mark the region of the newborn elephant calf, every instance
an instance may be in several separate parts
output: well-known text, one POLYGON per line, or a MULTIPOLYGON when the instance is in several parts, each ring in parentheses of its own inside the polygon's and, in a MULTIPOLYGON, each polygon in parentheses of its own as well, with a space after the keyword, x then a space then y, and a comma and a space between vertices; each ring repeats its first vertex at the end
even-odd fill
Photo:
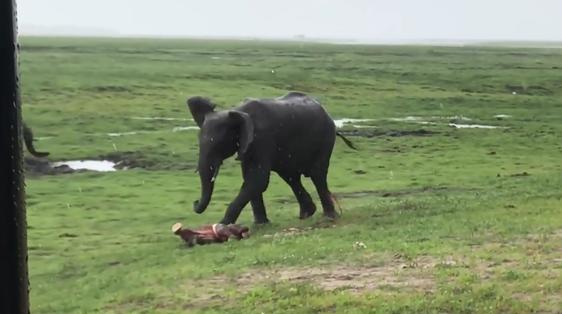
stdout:
POLYGON ((238 194, 228 207, 221 224, 235 223, 245 205, 250 201, 256 224, 269 223, 261 194, 267 189, 271 170, 275 172, 292 188, 300 206, 300 218, 304 219, 313 215, 317 209, 311 198, 301 183, 301 175, 311 178, 320 198, 325 216, 334 219, 338 217, 327 183, 327 177, 330 159, 336 135, 340 136, 349 147, 354 148, 351 142, 336 131, 334 122, 318 101, 304 94, 294 92, 276 99, 250 100, 231 110, 215 111, 215 106, 207 99, 200 97, 192 97, 186 102, 195 121, 200 128, 199 139, 199 155, 198 170, 201 181, 202 191, 200 200, 194 203, 194 210, 198 213, 204 212, 210 202, 216 177, 223 160, 237 153, 242 166, 243 184, 238 194))

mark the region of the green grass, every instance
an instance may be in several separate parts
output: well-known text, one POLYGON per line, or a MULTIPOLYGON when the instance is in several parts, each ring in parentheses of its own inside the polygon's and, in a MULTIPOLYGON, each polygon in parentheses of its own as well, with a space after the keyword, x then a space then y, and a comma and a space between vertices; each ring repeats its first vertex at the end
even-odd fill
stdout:
MULTIPOLYGON (((21 38, 21 58, 24 117, 39 139, 37 149, 50 151, 52 160, 96 158, 110 154, 125 154, 146 167, 110 173, 80 173, 52 176, 27 175, 29 257, 32 313, 182 313, 189 312, 244 313, 391 312, 502 313, 555 312, 562 308, 562 135, 562 50, 479 47, 454 48, 436 47, 350 46, 291 43, 124 39, 89 39, 21 38), (264 197, 272 225, 253 229, 250 240, 188 249, 169 230, 177 220, 190 227, 218 221, 242 182, 237 162, 229 159, 222 168, 210 208, 201 216, 191 211, 192 203, 199 195, 199 179, 192 169, 197 160, 196 131, 171 132, 174 127, 194 125, 190 120, 140 120, 133 117, 166 117, 190 119, 184 100, 193 94, 211 97, 222 109, 234 106, 246 97, 277 97, 290 90, 304 91, 319 98, 334 118, 371 118, 378 137, 349 136, 361 150, 351 151, 338 139, 331 163, 329 184, 341 201, 344 216, 333 226, 317 215, 306 221, 298 220, 298 206, 288 186, 274 174, 264 197), (501 129, 454 129, 447 125, 452 116, 470 117, 469 123, 506 127, 501 129), (389 136, 389 132, 422 130, 433 132, 428 136, 389 136), (434 125, 389 120, 413 115, 434 125), (111 137, 106 133, 143 131, 135 135, 111 137), (293 235, 282 230, 289 228, 303 230, 293 235), (498 121, 496 114, 513 116, 498 121), (362 241, 366 248, 353 245, 362 241)), ((251 209, 245 208, 238 222, 252 225, 251 209)), ((314 188, 307 180, 306 185, 319 206, 314 188)))

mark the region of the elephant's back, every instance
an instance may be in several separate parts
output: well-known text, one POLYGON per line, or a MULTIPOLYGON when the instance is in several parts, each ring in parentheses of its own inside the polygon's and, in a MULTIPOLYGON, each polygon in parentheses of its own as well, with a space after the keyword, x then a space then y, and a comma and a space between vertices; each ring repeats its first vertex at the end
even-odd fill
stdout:
POLYGON ((315 163, 319 155, 330 152, 335 142, 335 124, 321 104, 313 98, 305 96, 306 97, 293 97, 281 99, 253 101, 244 105, 239 109, 247 112, 252 116, 255 126, 256 139, 261 138, 262 144, 270 146, 274 161, 273 169, 282 171, 289 169, 299 169, 298 172, 304 172, 315 163))
POLYGON ((261 129, 264 131, 271 131, 282 136, 288 136, 292 135, 301 137, 304 133, 316 136, 329 136, 332 132, 335 139, 335 125, 333 120, 321 104, 315 99, 306 95, 298 94, 298 96, 261 100, 253 100, 241 106, 240 110, 247 112, 253 117, 256 129, 261 129))

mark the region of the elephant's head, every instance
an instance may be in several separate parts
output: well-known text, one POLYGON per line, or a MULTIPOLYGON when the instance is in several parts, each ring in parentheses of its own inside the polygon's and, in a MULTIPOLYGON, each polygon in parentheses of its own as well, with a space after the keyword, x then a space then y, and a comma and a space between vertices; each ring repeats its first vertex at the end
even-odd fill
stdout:
POLYGON ((238 157, 242 159, 246 155, 253 140, 254 134, 254 126, 250 117, 247 113, 235 110, 219 111, 215 111, 215 106, 207 99, 200 97, 192 97, 187 100, 187 104, 192 115, 195 121, 200 128, 199 139, 199 152, 198 171, 200 176, 202 192, 200 200, 194 202, 194 211, 200 213, 204 212, 210 202, 214 187, 214 183, 223 160, 238 152, 238 157))

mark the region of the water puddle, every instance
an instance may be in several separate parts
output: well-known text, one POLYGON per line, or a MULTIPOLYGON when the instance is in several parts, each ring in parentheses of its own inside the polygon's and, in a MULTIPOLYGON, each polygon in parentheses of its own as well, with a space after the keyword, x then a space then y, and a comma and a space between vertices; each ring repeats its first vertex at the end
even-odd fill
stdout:
POLYGON ((42 141, 51 139, 54 137, 50 136, 46 136, 48 137, 35 137, 34 140, 38 141, 42 141))
POLYGON ((494 118, 499 119, 509 118, 513 117, 511 115, 503 114, 497 114, 499 115, 494 115, 494 118))
POLYGON ((472 121, 472 119, 461 115, 462 116, 457 116, 445 117, 446 119, 453 120, 468 121, 472 121))
POLYGON ((449 123, 449 126, 460 129, 469 128, 489 129, 506 128, 504 127, 494 126, 488 125, 470 124, 461 124, 449 123))
MULTIPOLYGON (((129 136, 141 134, 156 133, 165 132, 169 132, 169 128, 168 130, 161 130, 145 131, 141 131, 119 132, 112 133, 98 134, 95 135, 105 135, 111 137, 116 137, 129 136)), ((171 129, 172 132, 176 132, 192 130, 197 130, 200 128, 197 126, 179 126, 171 129)))
POLYGON ((375 126, 367 125, 352 125, 352 127, 357 128, 376 128, 375 126))
POLYGON ((344 125, 345 124, 357 123, 374 121, 374 119, 359 119, 347 118, 344 118, 340 119, 335 119, 334 121, 336 128, 342 128, 344 125))
POLYGON ((73 161, 65 161, 55 162, 51 165, 54 167, 67 167, 73 170, 86 170, 102 172, 109 172, 116 171, 114 162, 105 160, 75 160, 73 161))
POLYGON ((197 126, 183 126, 181 127, 174 127, 172 130, 172 132, 177 132, 191 130, 197 130, 200 128, 197 126))
POLYGON ((413 116, 406 116, 408 117, 398 118, 389 118, 387 119, 391 121, 404 122, 416 122, 421 120, 425 118, 413 116))
POLYGON ((130 132, 114 133, 107 133, 108 136, 113 137, 117 137, 131 135, 135 135, 139 133, 140 132, 132 131, 134 132, 130 132))
POLYGON ((445 120, 466 121, 470 121, 473 119, 460 115, 462 116, 448 116, 450 117, 442 116, 434 116, 426 117, 412 116, 408 116, 400 118, 388 118, 385 120, 400 122, 413 122, 423 124, 436 124, 435 122, 431 122, 426 120, 445 120))
POLYGON ((193 121, 193 119, 183 118, 164 117, 142 117, 134 116, 136 117, 131 117, 131 119, 138 120, 152 120, 171 121, 193 121))

